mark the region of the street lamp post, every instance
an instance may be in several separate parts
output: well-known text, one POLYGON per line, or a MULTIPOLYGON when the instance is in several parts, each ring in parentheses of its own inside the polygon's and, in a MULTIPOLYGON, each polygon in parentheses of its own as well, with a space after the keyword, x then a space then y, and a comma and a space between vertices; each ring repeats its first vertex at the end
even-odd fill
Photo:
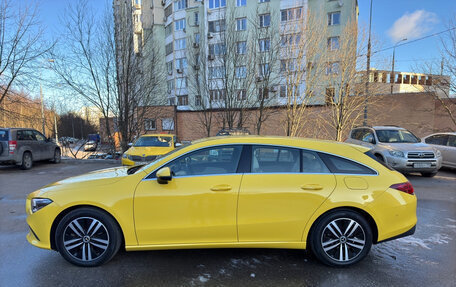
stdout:
POLYGON ((371 47, 371 34, 372 14, 372 4, 373 0, 371 0, 370 3, 370 8, 369 25, 369 29, 367 53, 367 59, 366 76, 365 89, 364 110, 363 125, 365 126, 367 125, 368 109, 368 100, 370 71, 370 67, 371 47))
MULTIPOLYGON (((40 84, 40 93, 41 109, 42 127, 42 132, 45 137, 46 137, 45 128, 45 119, 44 108, 44 104, 42 88, 41 81, 40 84)), ((46 59, 47 62, 52 63, 56 60, 53 59, 46 59)), ((40 81, 41 79, 41 72, 40 74, 40 81)))
POLYGON ((393 94, 393 90, 395 79, 394 71, 395 59, 395 48, 402 42, 407 41, 407 38, 403 38, 403 39, 397 42, 393 47, 392 64, 392 69, 390 78, 391 86, 391 94, 393 94))

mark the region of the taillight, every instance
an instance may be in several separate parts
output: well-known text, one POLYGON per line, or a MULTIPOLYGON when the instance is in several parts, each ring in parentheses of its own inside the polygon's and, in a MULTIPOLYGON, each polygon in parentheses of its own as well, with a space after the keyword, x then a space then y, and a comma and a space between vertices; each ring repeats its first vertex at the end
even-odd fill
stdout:
POLYGON ((17 145, 17 141, 10 141, 8 142, 9 148, 9 153, 12 154, 13 154, 15 150, 17 145))
POLYGON ((394 184, 390 186, 390 188, 398 190, 412 195, 414 194, 414 189, 410 182, 406 182, 404 183, 394 184))

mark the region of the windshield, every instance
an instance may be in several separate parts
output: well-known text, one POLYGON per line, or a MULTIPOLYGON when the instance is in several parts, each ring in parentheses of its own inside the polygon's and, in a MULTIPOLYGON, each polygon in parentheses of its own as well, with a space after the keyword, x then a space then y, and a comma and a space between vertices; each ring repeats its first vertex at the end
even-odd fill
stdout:
POLYGON ((378 139, 378 140, 383 143, 418 143, 419 139, 414 135, 410 132, 406 130, 378 130, 376 131, 378 139))
MULTIPOLYGON (((162 160, 163 158, 171 156, 171 155, 185 147, 187 147, 192 144, 190 143, 188 144, 184 144, 165 154, 157 156, 157 158, 155 160, 144 166, 140 166, 142 167, 141 170, 147 169, 150 166, 154 164, 158 161, 162 160)), ((136 169, 135 172, 137 171, 136 169)))
POLYGON ((147 136, 145 137, 141 137, 135 142, 133 146, 136 147, 171 147, 172 145, 172 137, 166 136, 147 136))

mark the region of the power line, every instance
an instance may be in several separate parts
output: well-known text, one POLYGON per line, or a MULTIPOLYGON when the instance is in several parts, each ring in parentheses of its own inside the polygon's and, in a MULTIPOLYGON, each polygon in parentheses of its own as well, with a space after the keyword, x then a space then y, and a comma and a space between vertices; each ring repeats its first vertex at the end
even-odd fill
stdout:
MULTIPOLYGON (((372 54, 380 53, 381 52, 392 49, 395 47, 399 47, 405 45, 406 45, 419 41, 432 37, 448 32, 454 30, 456 30, 456 27, 453 27, 446 30, 438 32, 428 35, 412 40, 408 41, 398 45, 392 46, 378 50, 372 52, 372 54)), ((365 56, 365 54, 357 56, 360 57, 365 56)))

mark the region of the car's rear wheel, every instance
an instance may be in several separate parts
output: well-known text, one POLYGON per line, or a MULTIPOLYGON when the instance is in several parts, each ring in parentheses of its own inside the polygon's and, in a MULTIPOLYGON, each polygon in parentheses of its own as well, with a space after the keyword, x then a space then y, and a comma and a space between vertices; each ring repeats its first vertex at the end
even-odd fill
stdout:
POLYGON ((90 267, 102 265, 112 259, 119 249, 121 244, 121 233, 117 224, 111 216, 103 212, 93 208, 80 208, 70 212, 62 218, 57 227, 55 235, 55 240, 57 249, 64 258, 71 263, 79 266, 90 267))
POLYGON ((32 155, 30 152, 24 152, 22 158, 22 162, 20 168, 24 170, 28 170, 28 169, 32 168, 33 164, 33 160, 32 155))
POLYGON ((313 253, 319 260, 325 264, 332 266, 346 266, 354 264, 363 259, 368 253, 372 244, 372 231, 370 225, 362 215, 350 210, 338 210, 326 215, 318 221, 315 227, 312 231, 310 239, 310 246, 313 253))
POLYGON ((427 172, 423 172, 421 173, 423 177, 433 177, 438 173, 436 172, 429 172, 431 173, 427 172))
POLYGON ((54 155, 51 161, 54 163, 56 163, 56 164, 61 162, 61 153, 60 149, 56 148, 54 152, 54 155))

